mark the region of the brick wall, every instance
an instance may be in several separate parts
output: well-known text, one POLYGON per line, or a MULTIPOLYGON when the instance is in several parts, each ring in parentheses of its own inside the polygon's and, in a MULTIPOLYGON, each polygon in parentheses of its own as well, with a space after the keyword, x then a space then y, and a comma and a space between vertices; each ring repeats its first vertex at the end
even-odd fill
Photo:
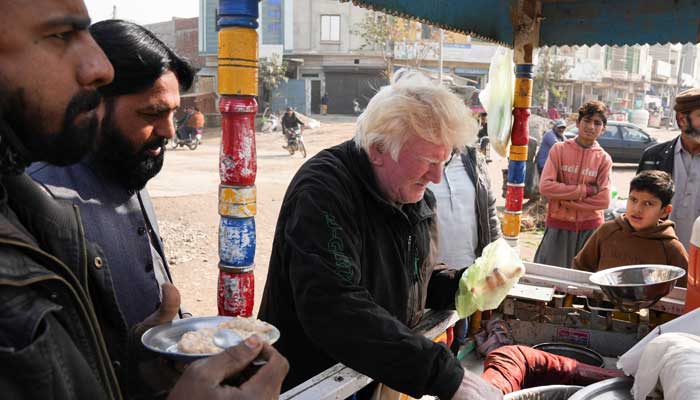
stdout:
POLYGON ((196 69, 200 69, 205 65, 205 61, 204 57, 199 56, 198 45, 198 17, 184 19, 178 18, 174 19, 175 43, 175 49, 178 54, 188 59, 192 62, 196 69))

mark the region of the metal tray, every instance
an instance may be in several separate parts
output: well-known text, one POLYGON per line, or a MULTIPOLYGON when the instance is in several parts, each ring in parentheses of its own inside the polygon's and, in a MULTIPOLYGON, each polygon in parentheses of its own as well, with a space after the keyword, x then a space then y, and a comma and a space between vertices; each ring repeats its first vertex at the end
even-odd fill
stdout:
MULTIPOLYGON (((198 354, 182 353, 177 351, 177 343, 185 332, 194 331, 203 328, 215 327, 220 323, 237 317, 230 317, 214 316, 212 317, 195 317, 178 320, 151 328, 142 335, 141 341, 146 348, 154 352, 161 354, 167 358, 177 361, 191 362, 201 358, 212 356, 217 353, 207 354, 198 354)), ((271 324, 261 321, 262 322, 273 329, 265 334, 260 335, 267 343, 272 344, 276 342, 280 336, 279 330, 271 324)))
POLYGON ((602 381, 588 386, 582 389, 569 398, 569 400, 634 400, 631 391, 634 381, 632 377, 619 377, 602 381))

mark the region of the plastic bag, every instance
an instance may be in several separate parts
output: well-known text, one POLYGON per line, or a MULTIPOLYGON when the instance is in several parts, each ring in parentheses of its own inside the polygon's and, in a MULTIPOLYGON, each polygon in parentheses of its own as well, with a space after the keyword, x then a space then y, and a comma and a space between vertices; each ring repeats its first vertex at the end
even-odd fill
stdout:
POLYGON ((456 308, 460 318, 465 318, 478 310, 483 311, 497 308, 514 285, 525 272, 524 264, 517 253, 504 239, 500 238, 485 247, 481 257, 477 258, 473 265, 466 270, 461 276, 457 293, 455 300, 456 308))
POLYGON ((488 134, 492 148, 502 157, 507 156, 513 118, 512 114, 515 85, 515 66, 513 60, 513 50, 499 47, 492 58, 489 70, 489 79, 485 89, 479 93, 479 99, 488 115, 488 134))

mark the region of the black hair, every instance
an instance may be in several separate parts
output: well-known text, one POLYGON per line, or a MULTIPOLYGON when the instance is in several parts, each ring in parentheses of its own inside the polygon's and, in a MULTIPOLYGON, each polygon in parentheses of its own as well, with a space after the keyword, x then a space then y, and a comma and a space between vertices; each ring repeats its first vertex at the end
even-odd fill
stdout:
POLYGON ((102 95, 108 97, 139 93, 150 88, 166 71, 171 71, 175 74, 181 90, 188 90, 192 85, 194 78, 194 70, 188 61, 178 55, 151 32, 147 29, 134 23, 122 20, 106 20, 91 25, 89 29, 91 34, 102 49, 113 66, 115 74, 113 82, 98 89, 102 95))
POLYGON ((663 171, 657 170, 647 170, 639 173, 630 181, 630 191, 642 191, 650 193, 661 200, 662 204, 662 208, 671 203, 672 198, 674 194, 674 184, 673 180, 669 174, 663 171))

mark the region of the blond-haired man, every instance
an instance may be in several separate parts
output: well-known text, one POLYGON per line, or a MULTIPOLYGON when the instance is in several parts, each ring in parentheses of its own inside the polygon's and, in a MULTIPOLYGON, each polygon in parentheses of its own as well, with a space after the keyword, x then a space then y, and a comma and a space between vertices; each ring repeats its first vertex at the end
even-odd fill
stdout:
POLYGON ((290 361, 292 368, 282 388, 289 389, 340 361, 375 380, 414 397, 430 394, 445 399, 477 398, 482 399, 500 398, 500 393, 476 376, 464 371, 448 349, 410 331, 421 319, 423 309, 452 307, 459 276, 455 271, 434 271, 430 237, 436 232, 435 198, 425 187, 440 181, 444 164, 455 147, 462 147, 468 139, 467 111, 462 101, 443 87, 420 75, 404 74, 400 79, 381 89, 372 99, 358 120, 354 139, 323 151, 303 165, 291 182, 282 205, 275 235, 270 265, 259 316, 279 327, 283 334, 276 346, 290 361))

